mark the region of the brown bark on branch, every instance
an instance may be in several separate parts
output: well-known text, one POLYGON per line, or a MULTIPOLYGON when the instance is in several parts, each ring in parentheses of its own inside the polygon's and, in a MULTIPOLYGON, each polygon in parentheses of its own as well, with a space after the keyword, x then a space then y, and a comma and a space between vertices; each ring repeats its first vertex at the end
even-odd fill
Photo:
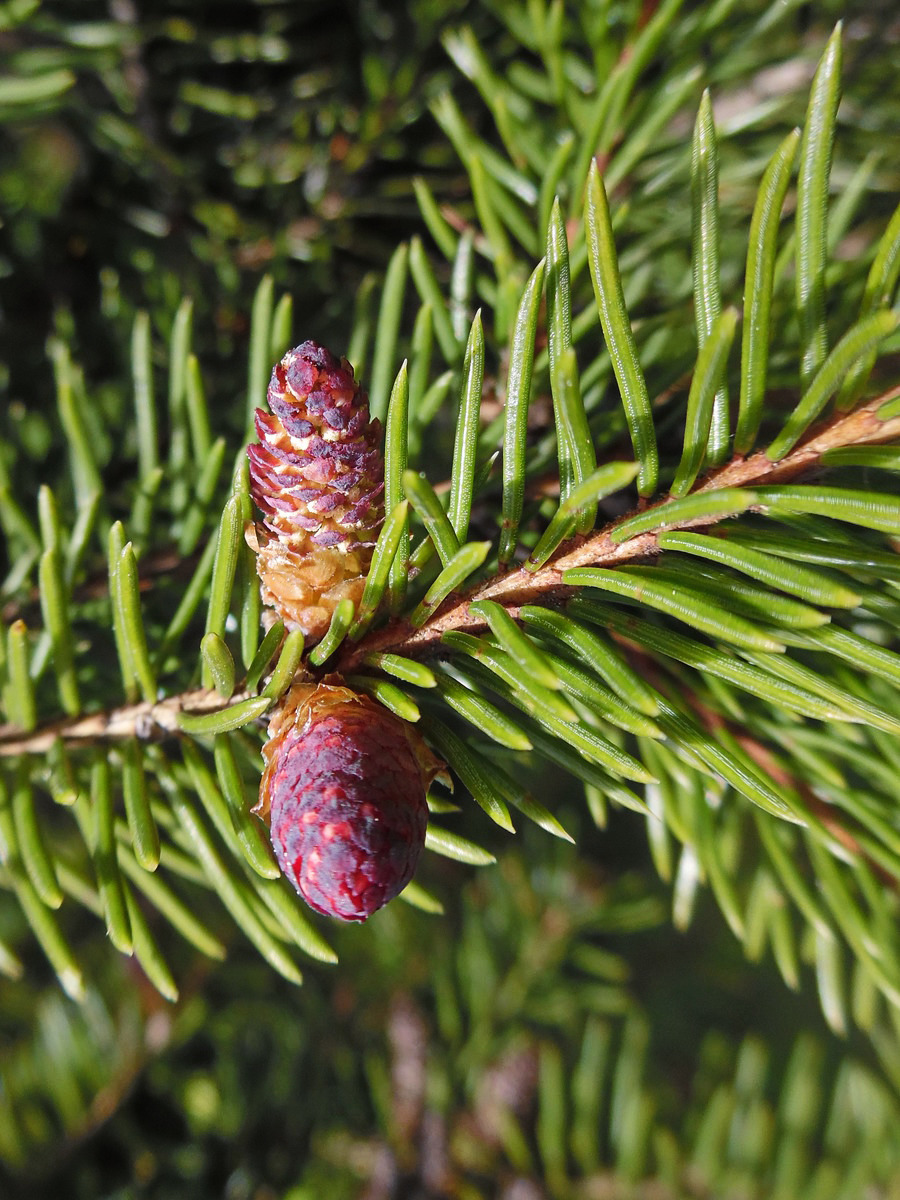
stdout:
POLYGON ((200 716, 222 710, 251 697, 252 693, 244 691, 236 693, 227 701, 215 690, 199 688, 152 703, 142 702, 96 713, 57 721, 32 732, 24 732, 16 726, 0 725, 0 757, 46 753, 60 737, 67 745, 115 741, 136 737, 143 741, 159 741, 176 734, 179 729, 177 717, 181 714, 200 716))
MULTIPOLYGON (((414 629, 402 620, 392 622, 357 645, 344 650, 336 668, 342 672, 358 669, 366 653, 388 651, 414 656, 432 652, 446 630, 480 631, 487 627, 483 619, 470 611, 470 603, 487 598, 503 604, 514 618, 521 606, 567 595, 571 591, 562 581, 565 570, 589 566, 612 566, 658 554, 658 530, 640 534, 621 543, 614 543, 611 536, 625 518, 620 517, 592 536, 568 540, 545 566, 534 572, 520 568, 480 584, 466 592, 449 597, 421 629, 414 629)), ((727 488, 749 488, 788 483, 817 469, 827 451, 841 447, 890 442, 900 438, 900 416, 882 422, 877 415, 878 408, 900 395, 900 385, 848 414, 836 415, 779 462, 771 462, 763 451, 746 458, 737 458, 707 475, 692 494, 727 488)), ((668 527, 672 529, 703 528, 718 524, 722 520, 705 518, 668 527)), ((663 498, 643 511, 660 511, 662 525, 668 498, 663 498)))

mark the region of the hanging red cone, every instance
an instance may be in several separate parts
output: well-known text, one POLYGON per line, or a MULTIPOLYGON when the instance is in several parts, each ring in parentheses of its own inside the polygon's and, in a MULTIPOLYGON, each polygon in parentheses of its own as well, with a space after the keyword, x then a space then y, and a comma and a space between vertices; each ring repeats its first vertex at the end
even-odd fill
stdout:
POLYGON ((369 698, 341 685, 297 683, 290 689, 269 725, 270 740, 264 748, 265 767, 256 811, 269 818, 272 843, 280 866, 305 901, 317 911, 346 920, 363 921, 399 893, 411 879, 424 843, 427 820, 426 789, 443 767, 412 727, 369 698))

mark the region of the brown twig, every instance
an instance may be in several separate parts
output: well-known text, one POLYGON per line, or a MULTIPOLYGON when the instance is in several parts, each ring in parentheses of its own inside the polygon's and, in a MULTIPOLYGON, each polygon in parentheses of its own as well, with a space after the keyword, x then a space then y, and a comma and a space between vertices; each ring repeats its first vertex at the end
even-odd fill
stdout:
POLYGON ((227 701, 215 690, 198 688, 152 703, 142 702, 96 713, 57 721, 27 733, 12 725, 0 725, 0 757, 46 753, 59 738, 69 744, 86 744, 121 740, 133 737, 146 741, 158 741, 172 736, 179 731, 178 716, 182 714, 202 715, 218 711, 251 697, 252 693, 244 691, 236 693, 227 701))
POLYGON ((864 859, 883 883, 895 889, 900 885, 898 878, 870 856, 861 845, 852 831, 841 822, 832 806, 818 796, 807 782, 791 775, 779 764, 770 750, 760 741, 720 718, 720 723, 726 726, 735 740, 754 762, 775 782, 798 793, 811 816, 855 859, 864 859))
POLYGON ((714 737, 724 732, 731 737, 772 782, 787 792, 792 792, 799 796, 809 817, 820 825, 855 859, 863 859, 887 886, 895 890, 900 889, 900 878, 872 858, 832 805, 817 795, 809 783, 785 769, 770 748, 740 725, 711 708, 692 690, 685 691, 684 682, 679 676, 667 672, 664 679, 659 664, 645 648, 634 643, 625 635, 612 631, 611 637, 640 671, 641 675, 673 703, 683 702, 714 737), (672 683, 678 688, 678 697, 672 696, 672 683))
POLYGON ((900 883, 897 877, 872 859, 849 828, 839 818, 833 806, 818 796, 808 782, 793 775, 780 764, 771 750, 762 742, 745 730, 702 704, 694 697, 691 704, 693 710, 713 734, 724 729, 764 773, 778 785, 799 795, 809 815, 823 827, 853 858, 865 860, 884 883, 896 889, 900 883))
MULTIPOLYGON (((337 668, 341 673, 358 669, 365 653, 390 651, 415 656, 430 652, 447 630, 484 630, 484 619, 472 613, 469 606, 477 600, 491 599, 504 605, 514 617, 522 605, 570 593, 563 581, 563 572, 573 568, 598 565, 611 566, 658 554, 658 530, 641 534, 617 544, 611 537, 624 518, 619 518, 588 538, 575 538, 565 543, 547 565, 534 572, 521 568, 484 582, 464 593, 451 596, 420 629, 414 629, 404 620, 395 620, 340 656, 337 668)), ((849 414, 833 417, 779 462, 772 462, 763 451, 746 458, 735 458, 725 466, 709 473, 693 492, 701 493, 723 488, 745 488, 790 482, 819 468, 825 451, 845 446, 888 442, 900 438, 900 416, 882 422, 877 415, 878 408, 900 395, 900 385, 849 414)), ((677 528, 704 527, 718 522, 707 518, 682 523, 677 528)), ((650 505, 646 511, 660 510, 661 527, 669 497, 650 505)))

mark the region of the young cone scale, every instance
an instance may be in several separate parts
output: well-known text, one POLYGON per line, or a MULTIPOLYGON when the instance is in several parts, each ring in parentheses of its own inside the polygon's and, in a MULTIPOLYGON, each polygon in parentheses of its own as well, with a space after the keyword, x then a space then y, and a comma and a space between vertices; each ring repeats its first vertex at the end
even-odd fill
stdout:
POLYGON ((308 340, 286 354, 273 370, 267 395, 270 412, 256 410, 256 427, 260 442, 248 446, 252 497, 263 516, 246 534, 256 553, 263 602, 275 609, 289 630, 300 629, 308 646, 322 639, 337 605, 345 596, 359 602, 383 515, 383 464, 380 421, 369 419, 368 398, 355 381, 351 364, 308 340))
MULTIPOLYGON (((345 687, 337 675, 324 683, 295 682, 284 696, 270 722, 257 813, 268 818, 272 843, 280 866, 302 897, 317 911, 346 920, 363 921, 401 891, 411 879, 426 836, 426 787, 443 768, 415 731, 376 702, 345 687)), ((255 424, 261 441, 248 447, 252 497, 264 516, 247 535, 256 552, 263 601, 275 609, 288 628, 301 630, 308 645, 324 637, 337 604, 347 596, 358 604, 383 516, 384 473, 380 422, 370 420, 366 395, 355 381, 350 364, 309 340, 287 353, 273 371, 268 391, 269 414, 257 409, 255 424)))
POLYGON ((271 839, 280 866, 304 900, 318 912, 350 921, 363 921, 397 895, 412 878, 425 838, 427 819, 426 791, 429 784, 444 768, 412 728, 374 701, 336 682, 318 684, 294 683, 270 722, 259 803, 254 811, 269 818, 271 839))

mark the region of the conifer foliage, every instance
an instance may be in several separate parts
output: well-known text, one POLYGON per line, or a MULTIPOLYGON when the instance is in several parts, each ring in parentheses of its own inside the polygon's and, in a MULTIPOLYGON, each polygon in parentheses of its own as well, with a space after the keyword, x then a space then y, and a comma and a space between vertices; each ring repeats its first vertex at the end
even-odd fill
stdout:
MULTIPOLYGON (((676 927, 687 930, 705 888, 750 962, 772 961, 788 990, 814 989, 832 1032, 859 1032, 881 1080, 851 1063, 835 1085, 834 1112, 850 1112, 849 1088, 867 1089, 887 1131, 900 1078, 900 850, 895 809, 900 756, 899 370, 900 178, 877 154, 879 107, 865 120, 864 32, 837 28, 798 50, 795 29, 780 8, 662 2, 616 31, 587 5, 492 5, 492 37, 453 21, 442 36, 459 81, 430 95, 442 167, 409 180, 411 238, 396 244, 379 285, 363 280, 336 356, 346 355, 384 428, 384 525, 368 527, 363 584, 337 588, 312 629, 293 619, 265 624, 254 553, 245 540, 262 468, 282 476, 274 440, 247 465, 246 448, 272 367, 295 342, 291 298, 264 275, 251 301, 245 391, 222 385, 199 297, 135 312, 129 337, 130 395, 81 369, 64 319, 48 344, 56 410, 35 429, 8 430, 0 465, 0 514, 8 555, 3 597, 0 829, 0 971, 27 987, 37 946, 67 995, 88 1005, 71 1029, 96 1025, 97 931, 174 1002, 195 961, 222 959, 237 933, 292 984, 336 959, 333 928, 298 904, 251 809, 259 787, 265 726, 291 687, 334 683, 410 729, 429 783, 426 850, 490 871, 499 837, 531 824, 566 842, 572 803, 532 784, 552 769, 579 789, 577 824, 640 823, 676 927), (765 93, 755 74, 774 51, 788 52, 809 90, 795 128, 792 91, 765 93), (29 493, 34 436, 63 451, 29 493), (852 88, 840 104, 845 51, 852 88)), ((692 1153, 716 1177, 712 1104, 697 1117, 709 1138, 671 1151, 640 1080, 623 1065, 609 1137, 624 1179, 653 1175, 681 1188, 692 1153)), ((581 1012, 571 1148, 581 1171, 598 1167, 588 1128, 602 1106, 599 1077, 611 1027, 581 1012)), ((540 1046, 539 1160, 551 1194, 567 1195, 552 1098, 564 1086, 562 1059, 540 1046)), ((12 122, 60 102, 71 82, 30 73, 25 59, 3 102, 12 122)), ((427 854, 398 899, 434 915, 451 902, 446 875, 427 854)), ((885 1134, 865 1170, 880 1184, 900 1171, 885 1134)), ((530 1166, 526 1142, 508 1123, 498 1138, 517 1170, 530 1166)), ((626 1065, 645 1026, 634 1016, 617 1044, 626 1065)), ((728 1097, 757 1072, 750 1043, 728 1097)), ((22 1128, 0 1150, 14 1161, 32 1134, 22 1128)), ((774 1186, 765 1154, 746 1168, 774 1186)))

